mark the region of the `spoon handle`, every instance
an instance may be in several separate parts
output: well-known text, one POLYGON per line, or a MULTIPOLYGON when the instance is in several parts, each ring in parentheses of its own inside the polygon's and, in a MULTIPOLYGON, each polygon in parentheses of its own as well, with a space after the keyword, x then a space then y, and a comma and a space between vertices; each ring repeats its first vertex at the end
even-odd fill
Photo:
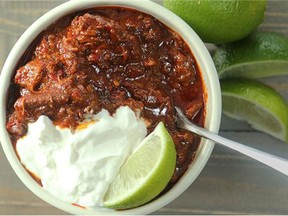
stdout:
POLYGON ((183 128, 188 130, 203 137, 230 148, 235 150, 263 163, 272 168, 286 175, 288 175, 288 160, 270 154, 250 147, 236 142, 225 138, 218 135, 207 130, 196 125, 195 125, 188 120, 179 109, 177 109, 178 115, 182 121, 182 126, 183 128))

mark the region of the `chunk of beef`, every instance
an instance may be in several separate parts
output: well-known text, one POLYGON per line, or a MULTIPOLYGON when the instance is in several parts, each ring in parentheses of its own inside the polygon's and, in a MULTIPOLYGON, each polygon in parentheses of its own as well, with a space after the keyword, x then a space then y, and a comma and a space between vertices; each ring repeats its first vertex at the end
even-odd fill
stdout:
POLYGON ((96 15, 92 15, 87 13, 82 16, 79 16, 74 19, 71 24, 71 27, 69 28, 71 35, 73 35, 79 43, 93 46, 93 44, 99 42, 97 43, 102 42, 106 39, 109 39, 113 23, 115 22, 110 19, 106 18, 102 16, 96 15))
POLYGON ((18 116, 19 120, 25 116, 26 118, 30 118, 37 119, 40 115, 45 114, 47 114, 56 107, 58 107, 68 102, 69 97, 65 92, 58 89, 51 89, 50 91, 35 93, 26 94, 18 99, 15 103, 14 107, 16 112, 18 113, 18 116))
POLYGON ((195 117, 204 106, 203 101, 199 99, 197 101, 196 99, 192 102, 188 103, 184 109, 186 110, 185 115, 186 113, 187 118, 192 119, 195 117))
POLYGON ((19 69, 18 69, 16 74, 15 77, 15 83, 16 83, 25 88, 31 91, 35 91, 34 90, 37 85, 41 80, 45 72, 45 68, 46 68, 45 64, 41 59, 35 58, 19 69))
POLYGON ((14 112, 8 119, 6 123, 6 127, 9 133, 16 139, 17 139, 22 136, 27 132, 27 127, 28 127, 25 119, 24 118, 20 118, 20 119, 16 116, 19 114, 14 112))

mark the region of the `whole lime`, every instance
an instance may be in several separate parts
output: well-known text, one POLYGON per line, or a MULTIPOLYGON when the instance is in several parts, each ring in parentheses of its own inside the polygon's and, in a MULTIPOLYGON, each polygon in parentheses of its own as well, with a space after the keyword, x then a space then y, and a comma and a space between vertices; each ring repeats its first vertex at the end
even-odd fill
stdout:
POLYGON ((246 36, 254 30, 257 26, 263 22, 267 3, 267 0, 164 0, 164 6, 178 15, 191 26, 204 42, 217 44, 226 43, 238 40, 246 36))

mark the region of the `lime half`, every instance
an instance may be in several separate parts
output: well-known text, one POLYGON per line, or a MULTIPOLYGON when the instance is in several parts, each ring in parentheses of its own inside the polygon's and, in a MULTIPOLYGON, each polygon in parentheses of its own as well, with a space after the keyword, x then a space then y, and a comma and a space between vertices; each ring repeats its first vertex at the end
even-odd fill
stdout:
POLYGON ((118 209, 122 209, 133 208, 145 204, 157 196, 166 186, 170 180, 174 172, 176 164, 176 150, 172 139, 162 122, 157 125, 154 131, 145 138, 141 143, 139 147, 127 160, 121 168, 116 178, 110 186, 104 198, 104 206, 109 208, 118 209))
POLYGON ((232 43, 219 46, 218 50, 214 53, 213 59, 217 70, 219 74, 220 78, 235 77, 239 77, 256 78, 288 74, 288 38, 276 33, 266 32, 255 32, 255 33, 239 41, 232 43))
POLYGON ((225 79, 221 81, 222 94, 223 106, 223 113, 232 118, 239 120, 244 120, 248 122, 251 126, 257 130, 264 132, 288 143, 288 109, 287 104, 280 94, 270 87, 264 84, 254 80, 245 79, 225 79))

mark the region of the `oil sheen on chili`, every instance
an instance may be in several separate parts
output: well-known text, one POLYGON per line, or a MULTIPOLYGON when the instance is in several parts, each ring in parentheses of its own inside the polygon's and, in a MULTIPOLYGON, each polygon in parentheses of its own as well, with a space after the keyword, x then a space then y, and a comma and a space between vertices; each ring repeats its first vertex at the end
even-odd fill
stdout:
POLYGON ((174 141, 177 152, 177 166, 170 182, 169 187, 175 183, 186 171, 194 158, 200 139, 192 133, 177 127, 176 120, 175 106, 180 107, 189 119, 199 125, 203 125, 205 114, 205 92, 200 71, 191 51, 181 36, 150 15, 131 9, 120 7, 103 7, 95 8, 69 15, 57 21, 39 35, 29 47, 18 64, 14 78, 11 82, 9 96, 7 120, 6 126, 10 134, 14 147, 17 140, 27 133, 27 124, 36 121, 40 115, 46 115, 57 125, 74 129, 84 118, 85 114, 96 114, 102 109, 107 109, 112 115, 119 106, 128 106, 135 111, 140 111, 140 116, 145 119, 149 134, 160 121, 164 122, 174 141))

